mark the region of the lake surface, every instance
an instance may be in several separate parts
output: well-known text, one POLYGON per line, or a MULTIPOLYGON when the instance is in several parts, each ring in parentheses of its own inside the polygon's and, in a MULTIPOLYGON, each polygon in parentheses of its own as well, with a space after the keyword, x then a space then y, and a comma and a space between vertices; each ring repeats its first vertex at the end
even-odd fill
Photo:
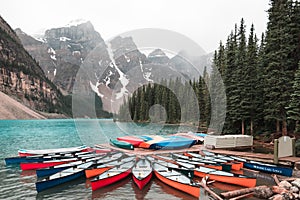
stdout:
MULTIPOLYGON (((78 146, 83 144, 93 146, 94 144, 107 143, 109 139, 124 135, 139 135, 152 134, 161 135, 175 133, 179 131, 194 131, 192 127, 171 125, 148 124, 121 123, 110 120, 92 120, 82 119, 78 120, 66 119, 57 119, 53 120, 0 120, 0 161, 0 199, 158 199, 162 200, 166 199, 170 200, 181 199, 196 199, 188 195, 172 188, 155 179, 141 191, 133 183, 130 177, 120 182, 93 192, 89 187, 89 181, 84 179, 80 179, 50 190, 37 194, 35 187, 36 178, 35 171, 26 171, 22 172, 18 166, 5 166, 4 159, 6 157, 16 156, 18 149, 40 149, 57 148, 78 146)), ((212 199, 201 190, 201 199, 212 199)), ((221 183, 222 188, 230 187, 221 183)))

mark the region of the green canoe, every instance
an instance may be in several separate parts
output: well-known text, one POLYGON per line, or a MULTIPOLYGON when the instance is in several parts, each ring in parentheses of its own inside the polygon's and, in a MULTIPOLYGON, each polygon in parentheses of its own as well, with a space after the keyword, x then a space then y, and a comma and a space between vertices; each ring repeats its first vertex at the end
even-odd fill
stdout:
POLYGON ((134 149, 133 145, 129 143, 124 141, 120 141, 116 139, 110 139, 110 143, 115 146, 120 148, 132 150, 134 149))

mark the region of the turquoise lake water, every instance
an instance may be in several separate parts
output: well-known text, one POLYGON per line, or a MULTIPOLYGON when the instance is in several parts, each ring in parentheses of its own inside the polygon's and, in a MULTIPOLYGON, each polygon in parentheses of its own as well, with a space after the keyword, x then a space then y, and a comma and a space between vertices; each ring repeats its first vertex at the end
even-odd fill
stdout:
MULTIPOLYGON (((196 199, 188 195, 172 188, 155 179, 141 191, 136 186, 129 177, 120 182, 93 192, 88 186, 89 182, 85 179, 81 179, 68 183, 56 188, 37 194, 35 187, 36 178, 35 171, 21 171, 19 166, 5 166, 4 159, 6 157, 17 156, 17 149, 40 149, 57 148, 78 146, 83 144, 93 146, 94 144, 107 143, 109 139, 124 135, 140 135, 151 134, 162 135, 175 133, 179 131, 194 131, 192 127, 169 125, 164 126, 159 124, 144 124, 124 123, 114 122, 109 119, 100 120, 84 119, 77 120, 67 119, 54 119, 52 120, 0 120, 0 161, 0 199, 70 199, 140 199, 138 200, 147 199, 171 200, 180 199, 196 199)), ((201 190, 201 199, 212 199, 201 190)), ((228 186, 220 184, 223 188, 228 186)))
MULTIPOLYGON (((26 171, 22 172, 18 166, 5 166, 4 157, 17 156, 17 149, 40 149, 55 148, 79 146, 83 144, 90 145, 102 143, 107 143, 109 139, 128 134, 134 135, 151 134, 161 134, 159 135, 174 133, 178 131, 180 127, 172 125, 163 127, 164 126, 156 124, 148 125, 144 124, 116 123, 111 120, 89 120, 83 119, 79 120, 65 119, 53 120, 0 120, 0 145, 1 149, 0 160, 0 175, 1 179, 0 184, 0 199, 96 199, 184 199, 193 199, 193 198, 166 185, 155 179, 141 191, 135 186, 130 177, 118 183, 96 191, 92 192, 91 188, 87 188, 88 182, 84 179, 80 179, 53 189, 37 194, 35 187, 36 176, 34 171, 26 171)), ((204 195, 202 198, 207 199, 204 195)))

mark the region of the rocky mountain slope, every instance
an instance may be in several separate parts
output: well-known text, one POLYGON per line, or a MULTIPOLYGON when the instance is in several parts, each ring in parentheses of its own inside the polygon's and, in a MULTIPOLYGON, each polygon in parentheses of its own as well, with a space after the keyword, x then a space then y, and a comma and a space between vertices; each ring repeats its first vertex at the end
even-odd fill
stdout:
POLYGON ((45 119, 45 116, 42 115, 25 106, 19 102, 12 98, 2 92, 0 92, 0 119, 45 119))
POLYGON ((0 18, 0 87, 0 91, 12 97, 28 107, 32 109, 47 112, 61 112, 66 108, 64 104, 63 96, 53 83, 47 79, 43 71, 40 67, 27 51, 23 47, 17 35, 5 21, 1 16, 0 18))
POLYGON ((150 82, 160 82, 163 78, 168 79, 180 76, 184 79, 191 79, 199 77, 199 73, 203 72, 204 65, 209 66, 210 64, 206 58, 201 58, 195 63, 201 63, 201 66, 195 66, 185 60, 183 55, 178 55, 170 59, 161 49, 155 49, 147 56, 141 52, 134 42, 134 38, 130 37, 116 37, 109 41, 104 42, 99 33, 94 28, 91 22, 85 21, 78 23, 72 23, 64 27, 50 29, 46 31, 43 37, 37 39, 30 36, 18 29, 16 31, 24 46, 28 51, 40 64, 43 70, 47 76, 60 90, 66 94, 72 94, 73 86, 80 78, 81 90, 87 90, 91 89, 101 97, 104 109, 111 111, 115 111, 127 95, 132 93, 137 87, 150 82), (81 77, 78 73, 81 67, 87 76, 81 77))

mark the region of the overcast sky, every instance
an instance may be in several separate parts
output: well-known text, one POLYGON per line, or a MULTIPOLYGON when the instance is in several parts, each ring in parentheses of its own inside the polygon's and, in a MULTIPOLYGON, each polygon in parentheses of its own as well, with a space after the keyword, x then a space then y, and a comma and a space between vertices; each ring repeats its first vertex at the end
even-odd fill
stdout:
POLYGON ((141 28, 159 28, 166 29, 178 32, 190 38, 196 42, 207 52, 212 52, 217 48, 220 40, 225 41, 230 32, 234 27, 234 23, 239 23, 242 16, 245 20, 248 33, 251 24, 254 23, 258 37, 265 31, 268 17, 266 10, 269 8, 269 0, 177 0, 108 0, 104 1, 94 0, 53 0, 49 1, 33 0, 19 1, 21 0, 10 0, 1 3, 0 10, 0 15, 14 28, 20 28, 25 32, 29 34, 33 34, 49 28, 62 26, 75 19, 83 19, 90 20, 93 24, 96 30, 100 33, 105 41, 121 33, 141 28))

